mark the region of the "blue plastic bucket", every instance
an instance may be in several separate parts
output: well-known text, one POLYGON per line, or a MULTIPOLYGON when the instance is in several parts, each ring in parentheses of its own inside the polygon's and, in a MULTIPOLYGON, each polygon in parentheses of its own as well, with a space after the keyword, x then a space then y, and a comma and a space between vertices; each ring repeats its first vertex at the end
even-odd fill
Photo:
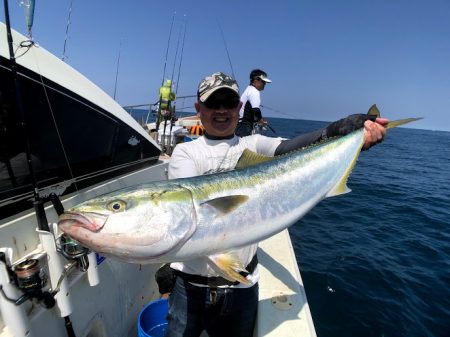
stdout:
POLYGON ((166 318, 168 311, 168 299, 161 299, 156 301, 151 302, 144 307, 141 311, 138 318, 138 337, 164 337, 165 332, 167 327, 167 323, 166 318))

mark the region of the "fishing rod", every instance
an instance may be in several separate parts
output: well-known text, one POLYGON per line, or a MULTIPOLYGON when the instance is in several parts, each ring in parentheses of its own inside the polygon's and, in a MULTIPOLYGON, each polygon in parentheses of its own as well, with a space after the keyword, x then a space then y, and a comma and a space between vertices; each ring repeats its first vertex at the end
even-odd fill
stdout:
POLYGON ((175 72, 175 68, 178 55, 178 53, 180 45, 181 36, 183 31, 183 26, 181 26, 179 32, 178 36, 176 49, 174 58, 172 72, 171 78, 171 82, 173 85, 173 81, 175 72))
POLYGON ((234 72, 234 71, 231 60, 229 52, 225 38, 222 28, 218 19, 218 17, 216 20, 218 24, 224 44, 228 59, 231 68, 232 76, 235 80, 236 78, 234 72))
POLYGON ((33 0, 23 0, 19 2, 19 6, 22 6, 26 9, 24 10, 25 14, 27 27, 27 34, 30 40, 32 40, 32 29, 34 18, 34 13, 35 1, 33 0))
MULTIPOLYGON (((169 36, 167 44, 165 59, 164 63, 163 74, 161 84, 162 87, 164 84, 164 82, 167 64, 169 50, 172 33, 176 12, 174 12, 172 17, 171 28, 170 26, 169 36)), ((161 103, 162 99, 161 92, 160 90, 159 103, 159 109, 157 110, 161 111, 161 103)), ((159 128, 159 117, 160 119, 159 115, 157 118, 156 129, 158 132, 159 128)), ((150 115, 150 111, 149 109, 149 113, 150 115)))
MULTIPOLYGON (((25 115, 25 111, 22 102, 21 88, 20 86, 16 60, 13 49, 13 41, 10 22, 8 0, 4 0, 5 20, 7 35, 7 39, 11 64, 11 73, 13 78, 16 103, 23 135, 23 143, 25 150, 26 159, 31 182, 33 197, 33 206, 35 210, 36 217, 39 230, 47 232, 50 232, 49 226, 44 207, 44 202, 40 195, 37 183, 35 172, 33 168, 30 141, 27 135, 28 128, 25 115)), ((69 316, 64 317, 67 336, 70 337, 76 337, 69 316)), ((53 306, 55 300, 46 302, 48 305, 45 307, 49 308, 53 306)), ((26 295, 23 298, 29 299, 26 295)), ((44 296, 44 293, 38 294, 44 296)), ((34 3, 32 7, 34 10, 34 3)), ((29 28, 31 32, 31 25, 29 28)))
POLYGON ((66 57, 66 48, 68 37, 69 27, 71 23, 71 18, 72 6, 73 0, 71 0, 69 9, 67 25, 66 26, 65 38, 64 42, 62 58, 61 57, 62 61, 65 61, 66 57))
POLYGON ((9 13, 8 0, 4 0, 5 16, 5 20, 9 52, 11 64, 11 72, 13 77, 15 97, 23 135, 23 144, 25 148, 25 152, 28 169, 30 175, 33 197, 33 205, 35 209, 38 222, 39 229, 46 231, 49 231, 49 227, 46 218, 43 202, 40 196, 35 173, 32 164, 31 147, 29 139, 27 136, 28 127, 26 121, 24 108, 22 102, 22 98, 16 61, 13 48, 13 41, 12 37, 9 13))
MULTIPOLYGON (((179 87, 180 76, 181 72, 181 67, 183 58, 185 41, 186 36, 187 24, 187 18, 185 13, 184 18, 184 32, 183 36, 182 45, 178 70, 178 74, 176 83, 175 96, 177 99, 184 98, 182 97, 178 97, 177 95, 179 87)), ((176 115, 176 101, 175 99, 174 106, 174 111, 176 115)), ((184 97, 188 97, 189 96, 184 96, 184 97)), ((172 131, 172 126, 171 129, 172 131)))
MULTIPOLYGON (((13 45, 14 42, 12 37, 9 11, 8 0, 4 0, 5 21, 7 36, 7 41, 11 65, 11 73, 14 84, 13 88, 15 97, 15 101, 21 129, 22 138, 32 190, 33 198, 33 205, 39 230, 45 232, 50 232, 50 230, 44 206, 44 199, 41 198, 35 172, 33 166, 30 140, 28 136, 28 129, 27 120, 24 107, 19 75, 16 58, 14 54, 13 45)), ((26 287, 22 287, 18 280, 17 287, 25 293, 20 298, 14 301, 14 304, 19 305, 28 299, 37 301, 42 304, 48 309, 52 308, 56 303, 54 297, 55 293, 44 292, 31 286, 32 282, 36 281, 36 275, 30 276, 26 275, 26 287)), ((31 0, 28 5, 27 18, 27 25, 30 39, 32 35, 31 32, 34 13, 34 0, 31 0)), ((70 337, 76 337, 69 315, 63 317, 67 336, 70 337)), ((53 192, 49 196, 55 210, 59 214, 63 211, 63 207, 58 197, 53 192)), ((34 265, 32 261, 38 261, 31 259, 23 262, 15 267, 23 266, 23 269, 30 273, 29 267, 34 265)), ((4 258, 0 256, 0 260, 8 267, 4 258)), ((0 284, 0 290, 4 296, 3 288, 0 284)), ((7 298, 5 299, 11 302, 11 299, 7 298)), ((51 268, 49 263, 49 270, 51 268)))
POLYGON ((118 57, 117 61, 116 74, 115 80, 114 93, 113 97, 115 101, 116 97, 117 85, 118 80, 119 66, 120 62, 121 50, 122 41, 120 39, 119 50, 118 57))
POLYGON ((174 23, 174 19, 175 19, 176 12, 174 12, 172 18, 171 27, 169 32, 169 36, 167 46, 165 58, 164 68, 163 71, 163 75, 161 83, 162 86, 164 83, 164 81, 166 69, 168 57, 168 55, 170 44, 171 37, 174 23))
POLYGON ((171 136, 172 128, 172 122, 173 116, 172 111, 171 100, 171 96, 173 81, 175 69, 176 62, 178 55, 182 30, 181 26, 180 29, 178 36, 175 54, 173 64, 172 72, 170 82, 170 93, 168 106, 167 108, 169 112, 169 116, 165 115, 164 120, 163 136, 164 140, 163 144, 163 148, 166 149, 166 135, 167 121, 170 121, 169 136, 169 137, 171 136))
MULTIPOLYGON (((176 95, 178 91, 178 83, 180 76, 181 64, 183 56, 185 36, 186 36, 186 15, 184 15, 184 25, 181 26, 179 31, 176 50, 173 65, 171 80, 171 85, 173 85, 173 81, 175 73, 175 68, 179 49, 180 45, 180 41, 183 30, 184 30, 182 45, 180 56, 180 61, 178 71, 178 75, 175 93, 175 99, 173 103, 173 109, 169 104, 170 114, 170 119, 169 138, 171 143, 171 138, 173 126, 173 122, 175 117, 176 111, 176 95)), ((163 135, 165 135, 167 124, 167 120, 165 120, 164 126, 163 135)), ((169 148, 171 145, 169 143, 169 148)), ((172 87, 170 90, 172 91, 172 87)))
MULTIPOLYGON (((182 43, 182 47, 180 55, 180 60, 178 70, 178 74, 177 78, 175 95, 177 95, 178 90, 179 86, 179 82, 180 78, 182 61, 183 59, 184 47, 186 35, 187 25, 187 20, 186 15, 184 15, 185 19, 184 27, 184 31, 182 43)), ((189 96, 184 96, 187 97, 189 96)))
MULTIPOLYGON (((226 51, 228 59, 231 69, 233 78, 236 79, 234 72, 234 70, 232 64, 230 55, 222 28, 218 19, 217 18, 217 22, 219 27, 226 51)), ((277 134, 275 130, 268 124, 266 125, 275 135, 277 134)))
POLYGON ((275 128, 272 128, 269 124, 265 125, 276 135, 277 135, 277 132, 273 129, 275 128))

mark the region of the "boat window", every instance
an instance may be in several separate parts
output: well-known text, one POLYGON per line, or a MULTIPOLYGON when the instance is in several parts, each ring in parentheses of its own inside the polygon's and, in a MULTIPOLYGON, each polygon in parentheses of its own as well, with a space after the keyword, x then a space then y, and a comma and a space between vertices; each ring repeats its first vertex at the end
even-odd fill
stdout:
POLYGON ((70 185, 66 192, 91 184, 124 172, 115 168, 124 168, 146 161, 156 162, 159 152, 156 147, 123 121, 63 87, 47 80, 45 88, 35 75, 23 68, 19 80, 19 85, 22 109, 17 104, 14 82, 10 71, 0 64, 0 135, 0 218, 4 217, 3 210, 7 213, 15 212, 19 201, 27 204, 20 207, 31 208, 30 200, 33 180, 30 174, 30 165, 39 190, 65 182, 65 186, 70 185))

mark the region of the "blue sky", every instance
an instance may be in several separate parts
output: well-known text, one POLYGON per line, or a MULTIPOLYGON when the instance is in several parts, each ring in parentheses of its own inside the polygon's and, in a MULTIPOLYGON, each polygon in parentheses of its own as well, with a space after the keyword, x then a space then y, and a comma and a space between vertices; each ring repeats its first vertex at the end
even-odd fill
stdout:
MULTIPOLYGON (((199 79, 218 70, 231 74, 231 69, 218 21, 224 34, 234 72, 242 91, 247 86, 250 69, 263 68, 273 81, 262 94, 262 104, 279 112, 263 108, 263 115, 281 117, 331 121, 353 113, 366 113, 371 104, 376 103, 384 116, 393 119, 408 117, 425 117, 410 127, 450 131, 450 1, 446 0, 364 0, 216 1, 73 0, 73 4, 66 53, 68 63, 86 76, 112 96, 114 92, 117 60, 121 50, 116 100, 123 105, 143 104, 156 101, 162 78, 169 32, 174 11, 176 12, 166 73, 171 78, 179 31, 186 19, 187 26, 180 80, 178 84, 178 95, 195 95, 199 79)), ((62 56, 70 0, 38 0, 36 4, 33 37, 43 47, 58 56, 62 56)), ((18 1, 9 0, 13 28, 25 33, 23 9, 18 6, 18 1)), ((178 106, 193 105, 193 100, 179 101, 178 106)), ((4 21, 3 10, 0 19, 4 21)))

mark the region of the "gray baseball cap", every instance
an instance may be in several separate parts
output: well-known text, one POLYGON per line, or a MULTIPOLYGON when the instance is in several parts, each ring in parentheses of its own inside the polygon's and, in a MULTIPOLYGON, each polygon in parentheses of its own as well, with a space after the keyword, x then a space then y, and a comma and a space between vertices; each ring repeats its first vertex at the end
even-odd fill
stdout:
POLYGON ((234 93, 240 98, 239 91, 239 87, 236 81, 231 77, 221 72, 217 72, 209 76, 205 77, 199 84, 198 89, 197 96, 200 102, 204 102, 216 91, 220 89, 224 89, 224 88, 228 89, 234 93))

